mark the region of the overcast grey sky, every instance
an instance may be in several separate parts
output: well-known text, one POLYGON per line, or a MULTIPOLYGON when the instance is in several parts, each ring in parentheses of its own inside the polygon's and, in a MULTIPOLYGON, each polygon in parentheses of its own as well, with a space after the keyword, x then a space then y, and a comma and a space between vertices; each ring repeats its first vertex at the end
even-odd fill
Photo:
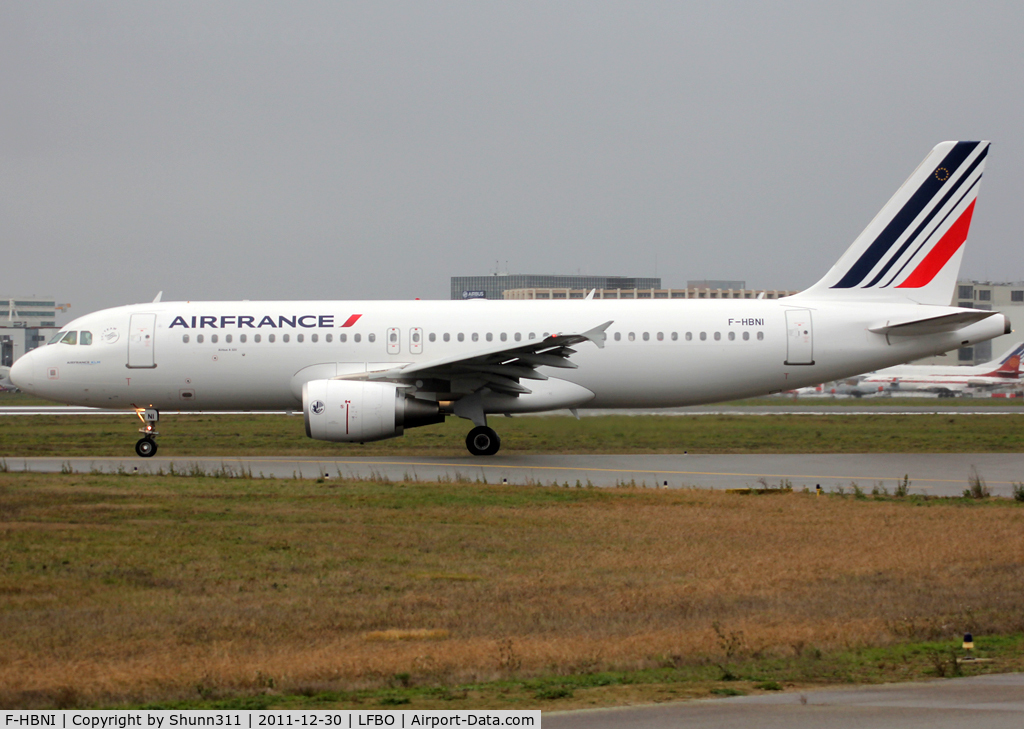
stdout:
POLYGON ((745 279, 753 287, 806 288, 824 273, 936 142, 948 139, 994 140, 961 273, 1003 280, 1024 278, 1021 244, 1024 155, 1024 4, 1013 2, 754 3, 588 2, 3 3, 0 7, 0 221, 2 228, 0 295, 51 295, 73 304, 72 314, 150 299, 260 298, 447 298, 449 276, 488 273, 498 260, 512 272, 659 275, 670 287, 697 278, 745 279))

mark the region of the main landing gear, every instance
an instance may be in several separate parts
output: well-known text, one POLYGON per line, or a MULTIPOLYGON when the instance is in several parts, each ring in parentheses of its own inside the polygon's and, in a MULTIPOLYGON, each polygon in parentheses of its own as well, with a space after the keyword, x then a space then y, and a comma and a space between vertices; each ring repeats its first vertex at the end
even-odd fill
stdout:
POLYGON ((156 454, 158 448, 155 438, 158 434, 155 429, 159 419, 159 414, 157 410, 153 409, 136 409, 137 414, 144 424, 144 427, 139 429, 139 432, 143 433, 143 437, 136 442, 135 449, 138 456, 145 458, 151 457, 156 454))
POLYGON ((477 426, 470 431, 466 438, 466 446, 471 454, 477 456, 488 456, 496 454, 500 447, 500 438, 494 430, 486 426, 477 426))

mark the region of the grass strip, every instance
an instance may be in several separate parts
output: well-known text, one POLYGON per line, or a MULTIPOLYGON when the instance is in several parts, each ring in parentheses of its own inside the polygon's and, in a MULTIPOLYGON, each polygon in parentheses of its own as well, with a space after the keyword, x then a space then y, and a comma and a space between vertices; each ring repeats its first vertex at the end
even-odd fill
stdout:
MULTIPOLYGON (((905 415, 834 415, 707 415, 698 417, 616 416, 587 417, 579 421, 561 416, 497 419, 491 422, 501 434, 503 454, 774 453, 869 453, 1022 452, 1024 445, 1012 416, 937 414, 905 415)), ((426 456, 448 457, 465 456, 466 422, 453 418, 439 425, 409 430, 403 437, 363 445, 315 441, 306 437, 301 416, 269 415, 170 415, 160 418, 160 457, 288 455, 330 458, 366 456, 403 457, 426 456)), ((138 435, 135 416, 44 416, 0 417, 1 454, 8 462, 19 457, 83 458, 131 455, 138 435)))

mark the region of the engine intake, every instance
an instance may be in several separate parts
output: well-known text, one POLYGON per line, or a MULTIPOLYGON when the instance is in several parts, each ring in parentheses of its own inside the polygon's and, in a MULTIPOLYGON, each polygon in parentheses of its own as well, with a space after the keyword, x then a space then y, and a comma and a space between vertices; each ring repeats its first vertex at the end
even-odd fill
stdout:
POLYGON ((306 434, 314 439, 338 442, 366 442, 401 436, 405 429, 444 422, 444 416, 436 402, 414 398, 405 394, 404 389, 394 384, 328 379, 309 381, 303 385, 302 394, 306 434))

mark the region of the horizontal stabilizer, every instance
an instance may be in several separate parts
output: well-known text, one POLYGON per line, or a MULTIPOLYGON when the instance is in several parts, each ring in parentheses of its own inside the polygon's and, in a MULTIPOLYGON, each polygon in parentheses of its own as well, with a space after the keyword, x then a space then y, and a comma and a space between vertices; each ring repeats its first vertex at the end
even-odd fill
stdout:
POLYGON ((960 312, 938 316, 902 321, 887 321, 885 324, 869 327, 869 331, 880 334, 893 335, 923 335, 955 331, 997 314, 998 312, 978 310, 967 310, 960 312))

